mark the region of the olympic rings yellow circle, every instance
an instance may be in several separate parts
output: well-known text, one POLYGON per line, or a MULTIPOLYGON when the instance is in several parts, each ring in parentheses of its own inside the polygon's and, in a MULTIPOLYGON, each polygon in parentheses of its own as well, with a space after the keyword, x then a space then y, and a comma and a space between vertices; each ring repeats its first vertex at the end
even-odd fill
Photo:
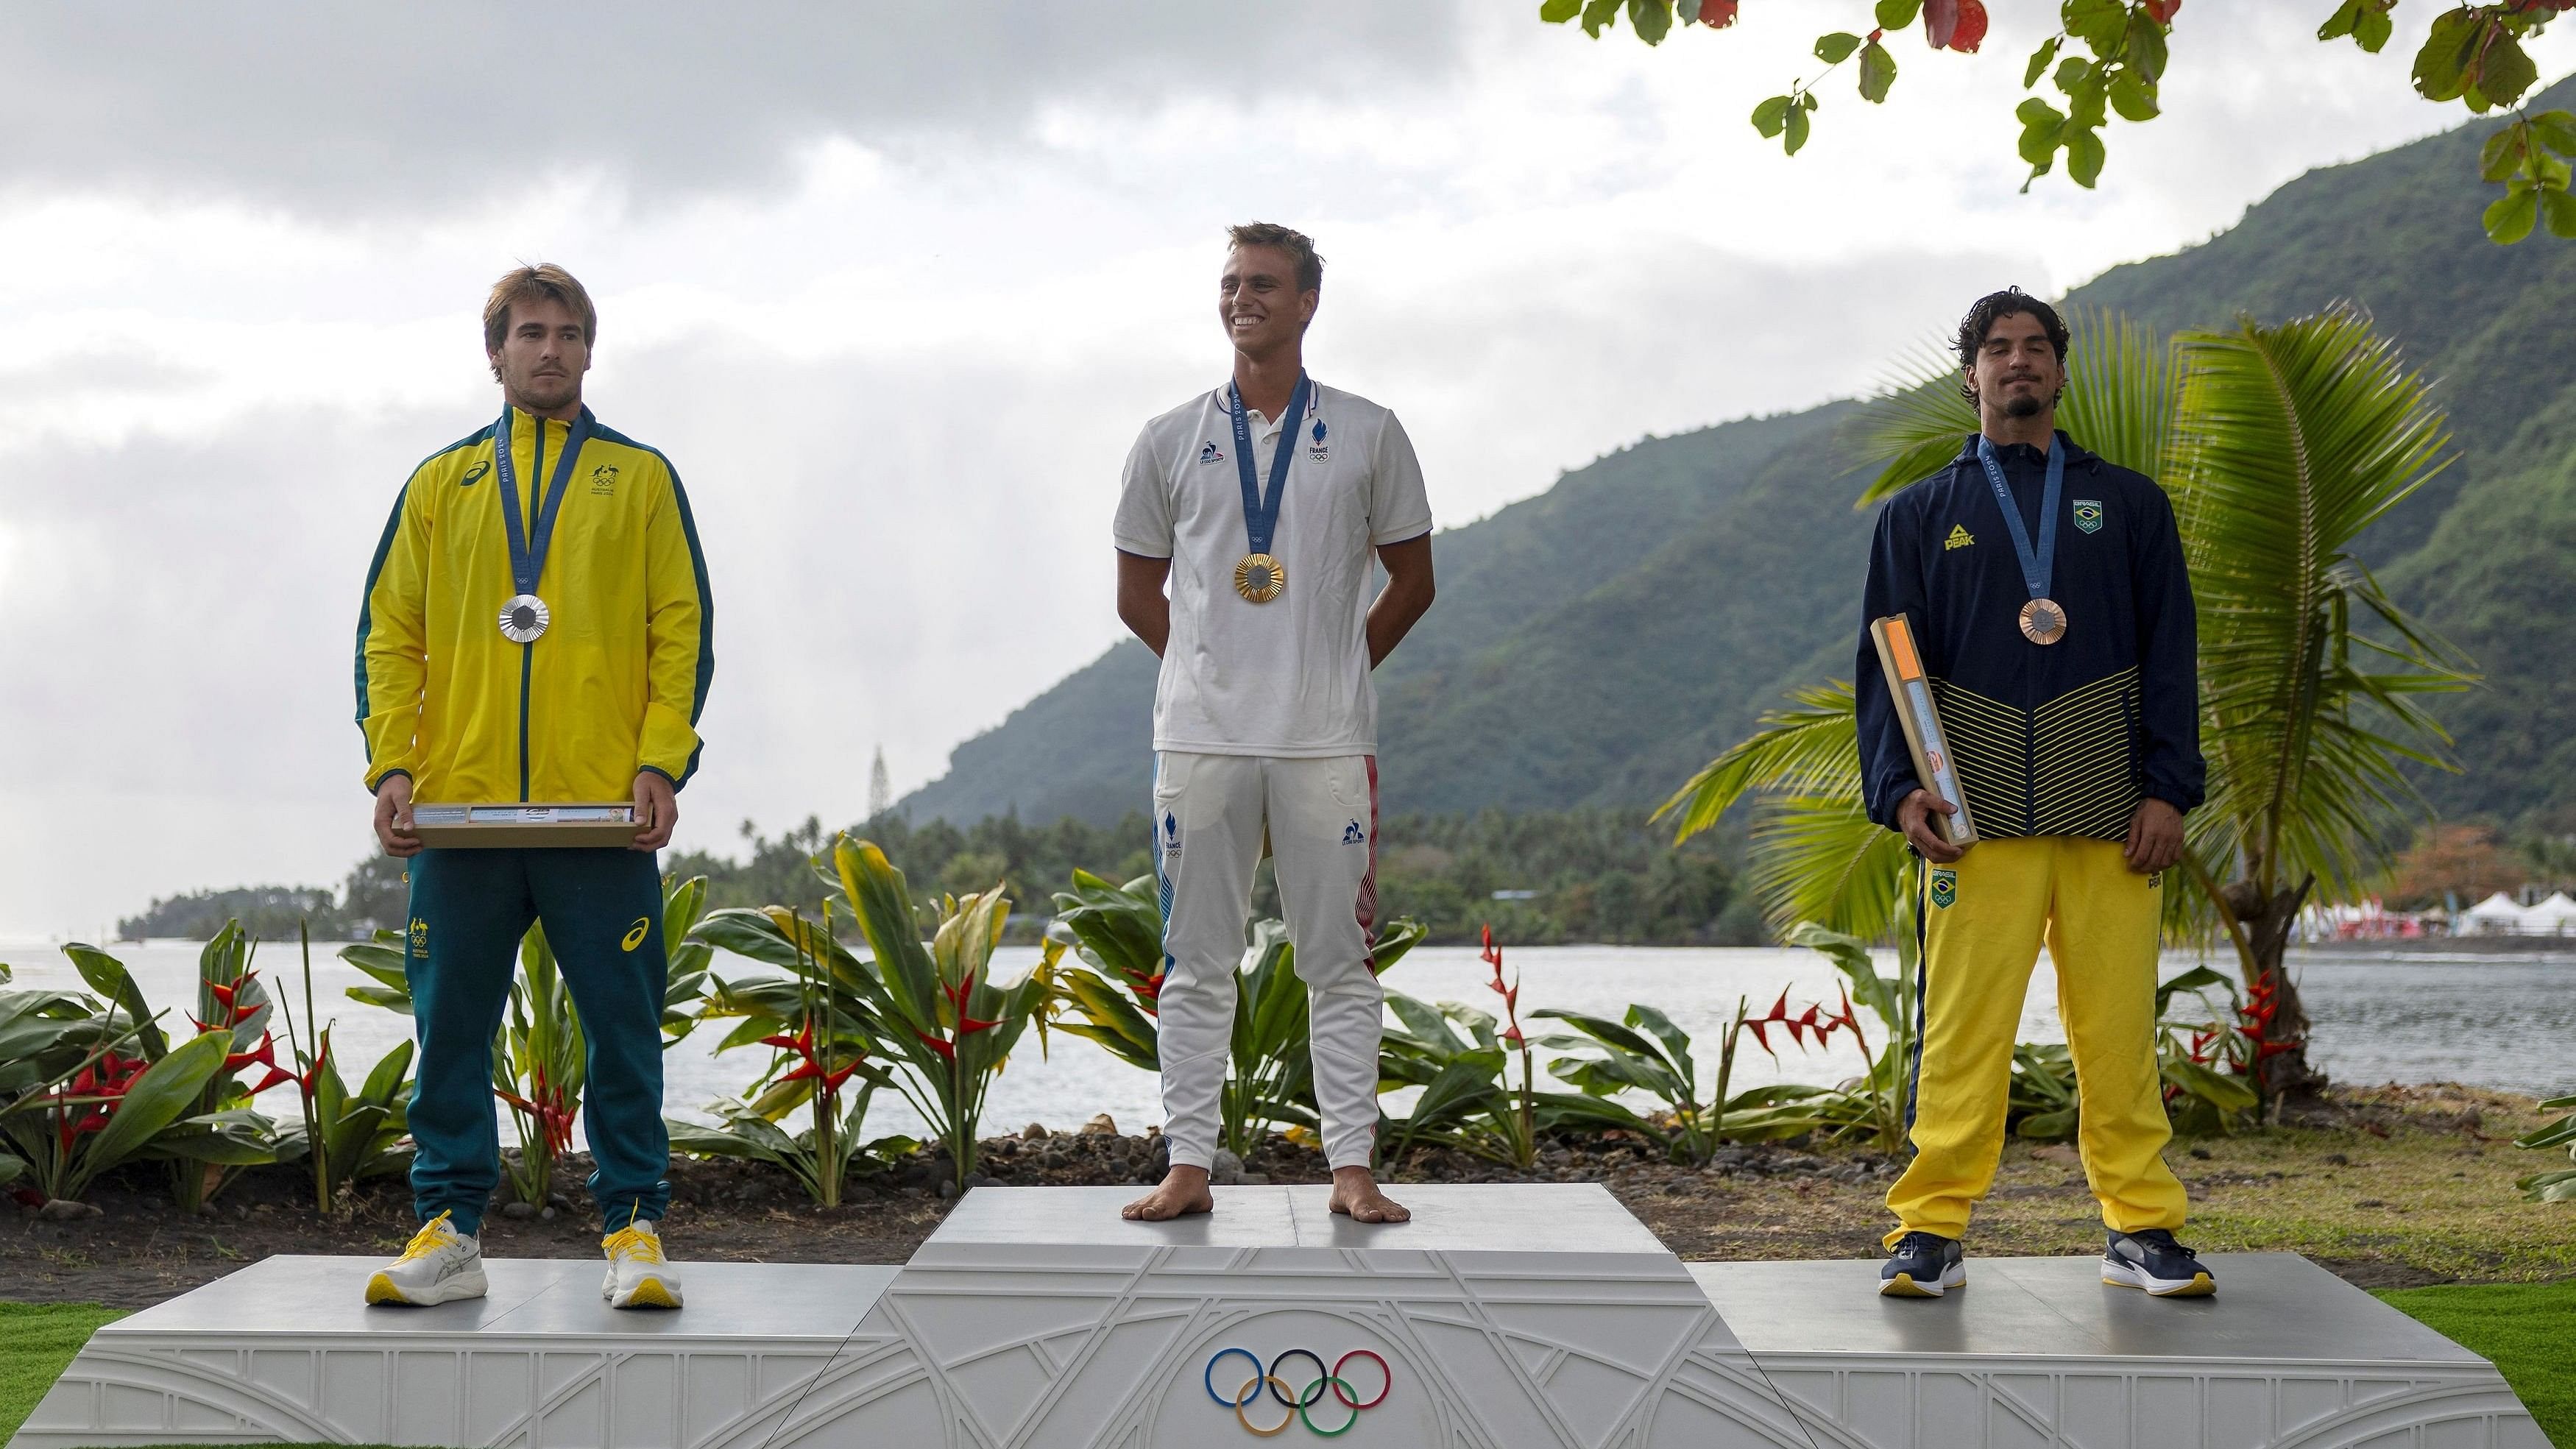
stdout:
POLYGON ((1251 1423, 1246 1412, 1248 1405, 1261 1397, 1261 1389, 1266 1386, 1275 1394, 1287 1386, 1275 1376, 1264 1374, 1248 1379, 1238 1389, 1234 1397, 1234 1411, 1242 1427, 1257 1437, 1273 1437, 1283 1432, 1298 1419, 1302 1411, 1294 1408, 1287 1410, 1277 1424, 1266 1429, 1251 1423))

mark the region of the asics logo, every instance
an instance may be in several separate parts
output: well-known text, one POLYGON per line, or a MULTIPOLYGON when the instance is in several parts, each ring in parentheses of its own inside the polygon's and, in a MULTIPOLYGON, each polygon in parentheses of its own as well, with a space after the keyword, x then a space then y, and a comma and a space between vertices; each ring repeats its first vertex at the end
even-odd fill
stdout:
POLYGON ((651 922, 649 917, 639 917, 626 932, 621 940, 621 950, 630 953, 639 948, 649 934, 651 922))

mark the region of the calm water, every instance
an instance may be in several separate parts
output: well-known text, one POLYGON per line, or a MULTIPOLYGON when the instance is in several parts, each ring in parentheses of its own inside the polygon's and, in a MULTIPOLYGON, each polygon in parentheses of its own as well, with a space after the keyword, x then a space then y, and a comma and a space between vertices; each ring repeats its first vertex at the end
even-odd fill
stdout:
MULTIPOLYGON (((2539 1094, 2576 1092, 2576 954, 2426 960, 2393 952, 2383 957, 2294 955, 2293 963, 2315 1025, 2314 1060, 2334 1078, 2349 1083, 2456 1081, 2539 1094)), ((1615 1016, 1631 1001, 1655 1004, 1711 1048, 1703 1074, 1713 1073, 1715 1041, 1741 995, 1760 1013, 1787 986, 1794 1011, 1813 998, 1833 1001, 1840 977, 1822 957, 1802 949, 1570 947, 1511 950, 1506 962, 1522 979, 1522 1009, 1550 1006, 1615 1016)), ((987 1131, 1038 1121, 1064 1128, 1105 1110, 1129 1133, 1161 1119, 1153 1079, 1078 1037, 1055 1036, 1043 1057, 1031 1033, 993 1089, 987 1131)), ((366 978, 317 949, 314 967, 315 1002, 334 1030, 343 1073, 351 1081, 408 1033, 409 1019, 346 999, 342 990, 366 978)), ((714 1030, 668 1049, 666 1093, 671 1115, 705 1119, 707 1102, 743 1087, 765 1064, 766 1048, 713 1055, 714 1030)), ((1386 976, 1390 988, 1428 999, 1498 1007, 1473 948, 1417 949, 1386 976)), ((116 949, 152 1003, 176 1019, 192 1005, 197 945, 155 941, 116 949)), ((1845 1036, 1827 1052, 1801 1052, 1782 1041, 1777 1064, 1747 1043, 1734 1080, 1738 1088, 1778 1080, 1833 1082, 1855 1073, 1861 1058, 1845 1036)), ((46 943, 0 943, 18 987, 85 988, 57 948, 46 943)), ((2052 974, 2044 955, 2024 1004, 2023 1040, 2062 1040, 2052 974)), ((300 1023, 303 998, 294 948, 269 946, 258 957, 264 980, 291 995, 300 1023)), ((871 1134, 920 1131, 903 1103, 882 1094, 870 1117, 871 1134)), ((262 1098, 262 1109, 289 1118, 298 1110, 291 1087, 262 1098)), ((1005 971, 1024 970, 1037 956, 1033 947, 999 953, 1005 971)), ((719 974, 752 974, 764 968, 724 956, 719 974)), ((2175 954, 2165 963, 2168 976, 2193 962, 2175 954)))

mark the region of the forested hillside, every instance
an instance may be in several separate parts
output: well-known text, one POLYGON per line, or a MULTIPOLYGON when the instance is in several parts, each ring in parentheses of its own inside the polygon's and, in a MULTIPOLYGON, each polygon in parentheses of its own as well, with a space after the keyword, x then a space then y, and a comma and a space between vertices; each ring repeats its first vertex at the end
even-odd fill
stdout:
MULTIPOLYGON (((1441 601, 1380 676, 1386 809, 1434 815, 1632 805, 1660 798, 1794 684, 1847 673, 1868 517, 1851 507, 1860 485, 1833 446, 1836 427, 1857 405, 1840 403, 1641 442, 1565 475, 1551 491, 1437 538, 1441 601)), ((2429 377, 2452 415, 2459 459, 2367 537, 2364 552, 2410 606, 2480 663, 2488 682, 2475 694, 2442 702, 2468 771, 2425 780, 2443 810, 2576 829, 2576 674, 2568 638, 2576 613, 2576 347, 2576 247, 2547 240, 2501 249, 2482 239, 2473 154, 2492 124, 2483 122, 2388 153, 2298 177, 2206 245, 2109 271, 2069 296, 2167 329, 2224 324, 2240 311, 2273 321, 2344 299, 2360 302, 2429 377)), ((911 817, 1117 820, 1146 796, 1154 660, 1126 643, 957 749, 948 775, 902 802, 911 817)), ((2576 81, 2561 81, 2533 107, 2576 105, 2576 81)))

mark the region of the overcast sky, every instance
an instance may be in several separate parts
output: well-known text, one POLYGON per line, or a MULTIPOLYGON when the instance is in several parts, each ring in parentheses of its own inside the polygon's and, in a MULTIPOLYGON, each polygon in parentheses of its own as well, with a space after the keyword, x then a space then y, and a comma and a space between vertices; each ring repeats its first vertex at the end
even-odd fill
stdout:
MULTIPOLYGON (((1816 68, 1803 52, 1820 28, 1868 26, 1865 0, 1747 6, 1742 24, 1647 47, 1536 23, 1535 0, 1373 0, 1295 5, 1163 3, 818 6, 12 6, 0 25, 0 782, 0 939, 92 934, 159 894, 244 883, 335 883, 370 844, 351 689, 351 637, 365 562, 411 463, 495 414, 476 318, 490 280, 518 260, 558 260, 586 281, 603 315, 589 398, 604 421, 669 453, 688 484, 718 599, 718 668, 679 842, 730 849, 738 825, 860 815, 870 751, 882 742, 899 792, 944 772, 947 752, 1113 640, 1108 529, 1120 462, 1140 422, 1223 376, 1212 297, 1225 223, 1263 217, 1309 230, 1330 262, 1310 368, 1399 410, 1422 454, 1442 524, 1468 522, 1631 440, 1862 391, 1977 293, 2008 282, 2053 295, 2112 265, 2202 240, 2295 174, 2454 124, 2406 89, 2406 59, 2432 9, 2410 2, 2382 58, 2312 41, 2328 0, 2183 10, 2159 122, 2115 128, 2099 193, 2049 177, 2021 196, 2011 111, 2044 5, 2002 5, 1982 56, 1934 56, 1905 36, 1895 97, 1873 108, 1829 80, 1814 142, 1792 161, 1744 123, 1753 102, 1816 68)), ((2576 26, 2539 48, 2546 76, 2576 65, 2576 26)))

